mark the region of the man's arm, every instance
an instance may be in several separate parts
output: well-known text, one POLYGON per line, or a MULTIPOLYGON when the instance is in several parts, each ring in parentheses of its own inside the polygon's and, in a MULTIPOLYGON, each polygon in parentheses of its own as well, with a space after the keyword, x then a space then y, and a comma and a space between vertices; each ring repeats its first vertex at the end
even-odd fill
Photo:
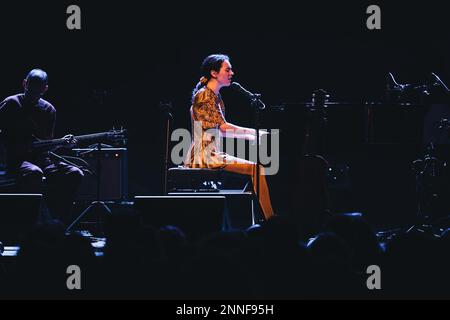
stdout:
POLYGON ((53 108, 53 110, 50 116, 49 127, 48 127, 49 129, 47 135, 48 135, 47 139, 54 139, 54 133, 56 121, 56 112, 53 108))

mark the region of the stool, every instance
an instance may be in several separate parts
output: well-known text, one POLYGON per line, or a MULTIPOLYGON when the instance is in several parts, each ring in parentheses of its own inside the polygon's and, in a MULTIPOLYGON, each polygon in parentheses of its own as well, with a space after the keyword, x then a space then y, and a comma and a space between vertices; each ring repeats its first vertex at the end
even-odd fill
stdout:
POLYGON ((168 168, 168 192, 218 192, 226 190, 232 190, 236 192, 245 192, 250 184, 250 176, 246 176, 234 173, 228 172, 222 169, 196 168, 189 168, 181 166, 168 168))
POLYGON ((229 219, 229 226, 236 228, 247 228, 263 218, 262 214, 258 205, 251 181, 251 176, 234 173, 221 169, 197 168, 190 168, 179 166, 168 169, 168 196, 202 196, 200 197, 222 195, 226 197, 227 211, 227 216, 229 219), (245 212, 249 212, 248 216, 245 212))

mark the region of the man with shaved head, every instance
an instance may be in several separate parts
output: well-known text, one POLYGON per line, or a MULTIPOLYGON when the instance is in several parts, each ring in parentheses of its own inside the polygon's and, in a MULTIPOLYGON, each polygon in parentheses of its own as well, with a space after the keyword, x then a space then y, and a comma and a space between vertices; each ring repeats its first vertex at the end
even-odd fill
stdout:
MULTIPOLYGON (((56 119, 56 110, 52 104, 42 98, 48 88, 48 76, 46 72, 40 69, 32 69, 23 81, 24 92, 5 98, 0 104, 0 123, 1 137, 6 153, 6 159, 7 173, 17 178, 18 187, 21 192, 44 193, 43 182, 43 176, 47 179, 48 186, 45 191, 46 202, 52 216, 67 222, 72 204, 83 175, 80 169, 50 156, 49 150, 34 152, 30 149, 32 141, 41 140, 49 140, 54 138, 54 131, 56 119)), ((63 138, 68 140, 67 146, 72 147, 74 142, 70 134, 63 138)))

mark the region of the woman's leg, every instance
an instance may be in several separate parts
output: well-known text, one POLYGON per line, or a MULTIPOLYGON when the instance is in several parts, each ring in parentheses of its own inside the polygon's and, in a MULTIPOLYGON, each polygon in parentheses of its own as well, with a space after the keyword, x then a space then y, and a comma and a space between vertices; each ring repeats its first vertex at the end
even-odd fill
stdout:
MULTIPOLYGON (((243 159, 227 156, 227 160, 228 164, 224 167, 224 170, 235 173, 237 173, 251 176, 255 193, 257 195, 256 184, 256 164, 252 162, 243 159)), ((264 167, 260 165, 259 168, 259 189, 260 193, 259 196, 259 200, 264 216, 266 220, 274 215, 272 206, 271 205, 270 197, 268 188, 264 172, 264 167)))

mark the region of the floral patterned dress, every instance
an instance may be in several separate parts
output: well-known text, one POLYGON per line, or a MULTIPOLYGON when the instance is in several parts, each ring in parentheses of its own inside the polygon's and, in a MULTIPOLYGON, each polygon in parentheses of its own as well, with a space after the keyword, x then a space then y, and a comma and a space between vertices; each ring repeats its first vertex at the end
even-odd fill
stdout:
POLYGON ((207 87, 202 87, 195 95, 191 111, 192 143, 186 158, 185 166, 192 168, 224 168, 227 164, 227 157, 230 157, 225 153, 220 151, 220 132, 219 127, 225 123, 225 107, 220 95, 216 95, 212 90, 207 87))

